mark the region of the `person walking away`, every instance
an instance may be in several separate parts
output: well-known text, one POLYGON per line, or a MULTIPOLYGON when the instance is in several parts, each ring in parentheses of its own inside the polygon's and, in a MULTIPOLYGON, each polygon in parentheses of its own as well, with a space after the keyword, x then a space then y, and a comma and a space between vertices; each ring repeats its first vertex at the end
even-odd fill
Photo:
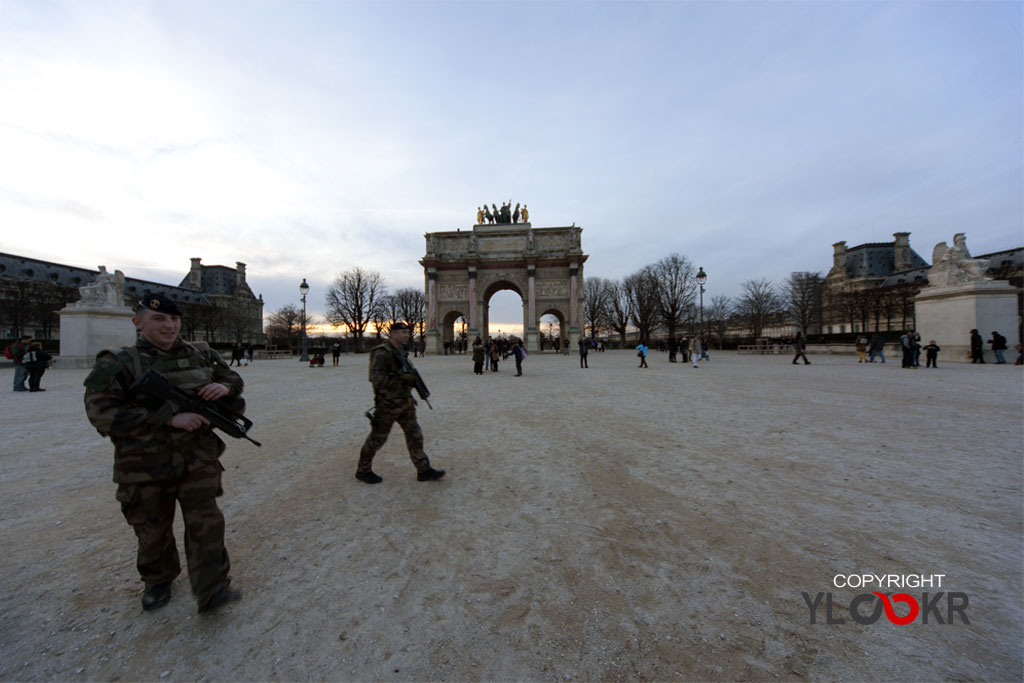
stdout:
POLYGON ((678 351, 678 342, 674 336, 669 338, 668 342, 669 362, 674 363, 676 362, 678 351))
POLYGON ((232 347, 231 352, 231 359, 229 363, 229 367, 234 365, 241 366, 241 362, 242 354, 241 348, 239 344, 235 343, 232 347))
POLYGON ((567 338, 563 340, 563 355, 568 356, 570 355, 570 350, 569 341, 567 338))
POLYGON ((865 358, 865 354, 867 350, 868 346, 868 341, 866 337, 862 336, 857 340, 855 347, 858 354, 858 363, 862 363, 866 362, 865 358))
POLYGON ((798 360, 802 358, 805 365, 811 364, 806 355, 806 342, 801 331, 797 331, 796 336, 792 342, 794 349, 794 357, 792 363, 794 364, 798 364, 798 360))
POLYGON ((1005 360, 1004 353, 1007 349, 1007 342, 1006 338, 996 331, 992 331, 992 336, 988 343, 992 345, 992 349, 996 358, 996 364, 1005 364, 1005 360))
POLYGON ((977 329, 971 329, 970 334, 970 351, 972 360, 972 364, 978 363, 983 364, 985 363, 983 356, 983 340, 977 329))
POLYGON ((580 368, 588 368, 588 355, 590 346, 588 341, 586 339, 582 339, 578 342, 580 359, 580 368))
POLYGON ((201 614, 242 597, 240 592, 230 587, 230 562, 224 543, 225 521, 215 499, 223 493, 221 456, 226 448, 205 417, 193 412, 181 412, 172 404, 129 392, 132 382, 150 368, 163 374, 170 384, 207 402, 223 401, 235 412, 244 411, 243 381, 206 342, 191 343, 179 338, 182 311, 175 302, 162 294, 147 294, 136 306, 132 321, 140 335, 134 346, 102 351, 84 382, 86 414, 91 424, 114 443, 114 480, 118 485, 116 497, 126 520, 133 528, 138 539, 137 567, 146 587, 141 599, 144 611, 160 608, 170 600, 172 583, 181 570, 173 532, 175 505, 181 506, 189 581, 201 614))
POLYGON ((522 342, 517 340, 512 348, 512 352, 516 365, 516 377, 522 376, 522 362, 527 356, 525 348, 522 346, 522 342))
POLYGON ((639 368, 646 368, 648 367, 646 359, 648 351, 648 347, 641 342, 636 348, 640 362, 639 368))
POLYGON ((699 337, 694 337, 691 342, 690 349, 692 363, 692 367, 699 368, 699 362, 702 358, 702 344, 699 337))
POLYGON ((246 348, 247 364, 252 364, 254 355, 254 348, 252 343, 248 343, 246 348))
MULTIPOLYGON (((332 367, 338 367, 340 363, 340 359, 341 349, 340 342, 335 342, 332 347, 332 367)), ((415 349, 415 342, 413 345, 415 349)))
POLYGON ((491 371, 494 372, 498 372, 498 365, 500 357, 500 353, 496 342, 493 339, 490 344, 489 354, 491 371))
POLYGON ((37 341, 30 342, 28 350, 23 357, 23 363, 28 373, 29 392, 47 391, 39 387, 41 378, 48 367, 51 355, 43 350, 41 342, 37 341))
POLYGON ((394 423, 398 422, 404 433, 409 456, 417 471, 417 481, 426 481, 438 479, 445 475, 445 470, 432 468, 423 448, 423 433, 416 419, 416 401, 412 398, 411 391, 416 381, 405 348, 409 340, 410 328, 403 322, 396 322, 390 327, 388 340, 372 349, 369 360, 369 380, 373 386, 374 398, 374 411, 366 415, 371 418, 372 428, 364 443, 360 452, 355 478, 367 484, 378 484, 384 479, 372 471, 372 462, 376 453, 385 443, 394 423))
POLYGON ((918 368, 920 367, 919 359, 922 347, 921 340, 921 335, 914 329, 911 336, 912 355, 913 367, 918 368))
POLYGON ((884 339, 881 335, 876 333, 872 338, 870 346, 869 362, 874 363, 876 354, 881 358, 881 363, 885 364, 884 349, 884 339))
POLYGON ((912 333, 909 331, 905 331, 903 335, 901 335, 900 339, 902 354, 902 368, 913 368, 913 344, 912 333))
POLYGON ((23 357, 27 352, 32 339, 31 335, 22 335, 19 341, 9 345, 5 351, 5 355, 14 361, 13 391, 26 391, 25 382, 28 377, 28 372, 23 363, 23 357))
POLYGON ((924 347, 926 354, 926 368, 937 368, 937 353, 941 350, 934 340, 930 340, 928 345, 924 347))
POLYGON ((485 356, 485 350, 479 339, 473 343, 472 358, 474 365, 474 374, 478 375, 482 375, 485 356))

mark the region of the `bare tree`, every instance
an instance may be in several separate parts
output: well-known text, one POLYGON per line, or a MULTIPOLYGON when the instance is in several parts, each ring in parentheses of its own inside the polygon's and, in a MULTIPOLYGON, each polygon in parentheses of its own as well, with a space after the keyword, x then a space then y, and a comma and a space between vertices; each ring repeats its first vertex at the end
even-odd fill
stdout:
POLYGON ((268 316, 265 331, 269 339, 275 344, 284 344, 293 349, 298 347, 301 328, 302 311, 293 304, 287 304, 268 316))
POLYGON ((610 328, 619 335, 622 347, 626 347, 626 334, 632 315, 631 300, 624 282, 610 281, 608 293, 608 323, 610 328))
POLYGON ((781 307, 781 302, 772 283, 765 279, 749 280, 743 283, 742 287, 744 292, 737 303, 736 310, 738 316, 749 331, 754 339, 761 338, 764 329, 777 320, 781 307))
POLYGON ((425 321, 425 295, 421 289, 413 288, 401 288, 395 292, 394 296, 397 300, 400 319, 408 323, 413 330, 413 334, 423 334, 425 321))
POLYGON ((596 338, 599 329, 605 327, 608 319, 611 290, 611 284, 609 280, 598 277, 587 277, 584 282, 584 326, 590 325, 590 338, 596 338))
POLYGON ((379 298, 386 294, 384 277, 376 271, 365 270, 357 266, 337 276, 325 294, 326 318, 331 324, 346 326, 355 339, 357 350, 363 352, 363 337, 379 298))
POLYGON ((818 273, 806 272, 793 272, 784 284, 784 295, 786 312, 790 320, 805 336, 811 332, 820 330, 822 311, 822 293, 824 285, 824 280, 818 273))
POLYGON ((660 290, 657 275, 653 266, 648 265, 625 278, 623 283, 629 297, 631 312, 631 322, 638 330, 641 343, 648 344, 651 333, 657 323, 660 306, 659 296, 660 290))
POLYGON ((711 329, 718 339, 718 348, 722 349, 722 342, 726 333, 730 320, 734 312, 734 307, 731 299, 724 295, 714 295, 711 299, 710 304, 706 309, 707 320, 711 329))
POLYGON ((695 278, 696 270, 687 257, 674 253, 653 264, 652 268, 658 284, 658 317, 661 323, 668 331, 670 337, 675 338, 677 328, 683 324, 689 316, 697 286, 695 278))
POLYGON ((9 329, 12 338, 16 339, 27 332, 33 317, 36 283, 30 280, 3 278, 0 282, 0 320, 5 328, 9 329))

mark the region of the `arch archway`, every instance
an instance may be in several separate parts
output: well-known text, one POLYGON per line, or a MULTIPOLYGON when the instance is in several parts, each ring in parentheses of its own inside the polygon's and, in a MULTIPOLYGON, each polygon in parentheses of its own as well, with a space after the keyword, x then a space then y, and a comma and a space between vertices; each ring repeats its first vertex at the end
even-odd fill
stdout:
POLYGON ((521 304, 521 319, 524 332, 527 326, 525 298, 517 285, 507 280, 501 280, 491 283, 485 290, 482 297, 481 320, 480 328, 484 334, 484 338, 498 336, 499 329, 491 329, 491 302, 495 295, 501 292, 510 292, 519 297, 521 304))
POLYGON ((426 233, 427 254, 419 263, 424 266, 427 312, 427 349, 440 354, 450 324, 461 314, 468 320, 467 337, 485 336, 488 332, 490 298, 498 291, 514 290, 523 302, 523 335, 528 351, 539 351, 539 321, 544 312, 557 311, 560 321, 560 333, 574 349, 582 331, 583 263, 589 258, 581 249, 581 228, 577 226, 533 229, 530 223, 475 225, 471 231, 426 233))

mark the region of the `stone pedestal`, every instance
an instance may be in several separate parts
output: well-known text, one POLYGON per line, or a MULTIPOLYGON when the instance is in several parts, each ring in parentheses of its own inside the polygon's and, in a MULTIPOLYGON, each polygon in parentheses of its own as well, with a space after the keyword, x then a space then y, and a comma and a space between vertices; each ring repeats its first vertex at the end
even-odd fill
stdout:
MULTIPOLYGON (((924 287, 915 299, 916 330, 921 334, 923 345, 933 338, 941 349, 938 362, 969 362, 970 330, 976 328, 986 343, 994 330, 1007 337, 1009 350, 1005 353, 1012 363, 1012 348, 1017 342, 1018 319, 1017 308, 1017 290, 1004 280, 997 280, 924 287)), ((995 360, 990 345, 986 344, 984 355, 986 362, 995 360)))
POLYGON ((82 306, 70 305, 60 311, 60 353, 56 365, 60 368, 87 368, 93 365, 97 353, 106 348, 133 345, 138 335, 131 320, 135 313, 126 307, 114 308, 103 306, 82 306))
POLYGON ((429 329, 425 335, 426 345, 425 352, 436 355, 443 355, 443 340, 440 331, 436 329, 429 329))
POLYGON ((525 346, 528 353, 541 353, 538 328, 532 327, 527 329, 525 335, 525 346))

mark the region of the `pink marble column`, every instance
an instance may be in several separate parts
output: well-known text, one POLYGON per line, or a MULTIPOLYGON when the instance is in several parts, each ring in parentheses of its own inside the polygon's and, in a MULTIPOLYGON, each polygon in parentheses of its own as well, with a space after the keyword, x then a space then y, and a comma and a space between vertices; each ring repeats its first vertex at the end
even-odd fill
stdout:
POLYGON ((579 327, 579 307, 577 283, 577 269, 574 264, 570 266, 570 296, 569 300, 570 310, 570 327, 579 327))
POLYGON ((476 286, 477 280, 475 271, 470 271, 469 276, 469 304, 468 317, 469 315, 468 326, 471 329, 477 329, 477 291, 476 286))

